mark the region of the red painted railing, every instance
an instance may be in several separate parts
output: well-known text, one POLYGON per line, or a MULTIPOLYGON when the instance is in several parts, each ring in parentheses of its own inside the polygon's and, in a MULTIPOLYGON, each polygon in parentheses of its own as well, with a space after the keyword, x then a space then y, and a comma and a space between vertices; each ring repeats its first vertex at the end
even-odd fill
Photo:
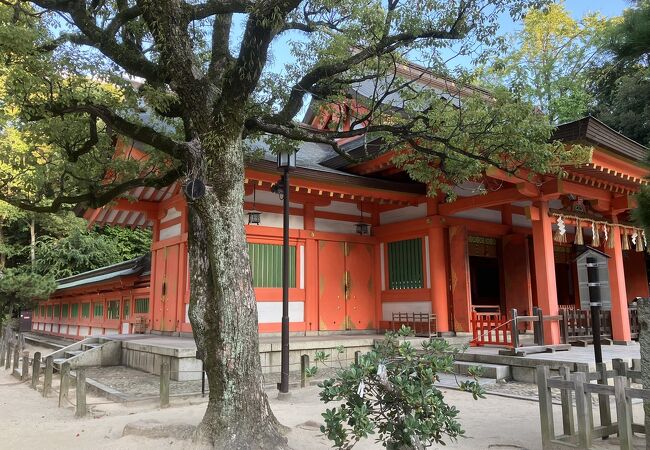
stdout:
POLYGON ((512 320, 508 320, 506 316, 496 312, 490 313, 479 313, 472 311, 471 321, 473 333, 473 338, 469 345, 473 346, 494 345, 512 347, 511 324, 512 320))

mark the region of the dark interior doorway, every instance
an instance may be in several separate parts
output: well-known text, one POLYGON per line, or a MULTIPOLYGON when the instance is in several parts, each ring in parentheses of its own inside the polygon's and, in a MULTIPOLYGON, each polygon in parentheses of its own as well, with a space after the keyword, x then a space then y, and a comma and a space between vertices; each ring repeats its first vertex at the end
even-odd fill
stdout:
POLYGON ((575 263, 555 263, 556 284, 558 303, 560 305, 576 305, 574 269, 575 271, 575 263))
POLYGON ((491 306, 500 307, 501 303, 501 288, 499 262, 497 258, 470 256, 469 259, 471 283, 472 306, 491 306))

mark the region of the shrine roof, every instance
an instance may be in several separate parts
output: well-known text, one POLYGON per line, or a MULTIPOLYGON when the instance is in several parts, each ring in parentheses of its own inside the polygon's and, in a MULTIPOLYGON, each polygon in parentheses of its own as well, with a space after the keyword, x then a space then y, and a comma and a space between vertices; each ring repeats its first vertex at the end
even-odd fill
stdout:
POLYGON ((140 257, 78 274, 68 277, 56 280, 57 286, 56 291, 94 284, 108 281, 117 278, 133 275, 144 275, 150 270, 151 264, 150 253, 140 257))
POLYGON ((591 116, 588 116, 577 120, 559 125, 554 133, 553 138, 567 143, 572 142, 584 143, 601 147, 620 155, 636 161, 644 161, 648 155, 648 148, 627 137, 611 128, 601 121, 591 116))

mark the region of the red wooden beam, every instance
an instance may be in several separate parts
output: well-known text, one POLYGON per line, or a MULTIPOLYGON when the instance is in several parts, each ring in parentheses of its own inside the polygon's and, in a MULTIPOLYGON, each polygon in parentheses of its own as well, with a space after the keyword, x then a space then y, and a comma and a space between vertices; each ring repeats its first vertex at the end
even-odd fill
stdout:
POLYGON ((449 215, 470 209, 481 208, 488 208, 524 199, 527 197, 521 193, 518 188, 505 188, 486 194, 459 198, 454 202, 439 205, 439 211, 441 215, 449 215))

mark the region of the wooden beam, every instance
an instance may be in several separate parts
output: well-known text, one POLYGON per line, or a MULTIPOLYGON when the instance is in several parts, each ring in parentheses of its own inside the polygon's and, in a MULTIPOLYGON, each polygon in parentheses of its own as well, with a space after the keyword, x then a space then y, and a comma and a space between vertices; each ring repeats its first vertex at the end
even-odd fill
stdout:
POLYGON ((516 188, 505 188, 487 194, 460 198, 453 202, 439 205, 439 211, 441 215, 449 215, 470 209, 481 208, 487 208, 521 200, 527 198, 516 188))
POLYGON ((142 212, 146 213, 148 217, 156 218, 158 213, 159 207, 159 202, 139 200, 131 202, 131 201, 121 198, 123 199, 118 199, 108 205, 107 209, 108 208, 121 211, 135 211, 142 212))
POLYGON ((611 208, 615 215, 620 213, 627 210, 636 208, 637 204, 636 200, 633 196, 629 195, 624 195, 620 196, 617 196, 612 199, 611 204, 611 208))

